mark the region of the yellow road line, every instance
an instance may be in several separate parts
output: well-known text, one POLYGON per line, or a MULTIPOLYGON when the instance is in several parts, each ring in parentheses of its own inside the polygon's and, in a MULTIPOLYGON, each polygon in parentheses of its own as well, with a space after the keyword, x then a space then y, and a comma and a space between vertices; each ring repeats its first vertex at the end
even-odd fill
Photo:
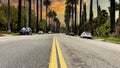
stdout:
POLYGON ((53 38, 53 42, 52 47, 50 59, 49 68, 57 68, 57 60, 56 51, 55 42, 55 38, 53 38))
POLYGON ((60 46, 58 42, 57 37, 55 35, 56 40, 55 38, 56 42, 56 44, 58 52, 60 63, 61 68, 67 68, 67 66, 63 56, 61 51, 60 46))
POLYGON ((62 68, 67 68, 67 66, 61 51, 60 46, 59 44, 56 36, 54 36, 53 41, 51 53, 50 59, 49 68, 58 68, 58 64, 57 53, 58 51, 58 55, 60 66, 62 68), (57 51, 56 52, 56 50, 57 50, 57 51))

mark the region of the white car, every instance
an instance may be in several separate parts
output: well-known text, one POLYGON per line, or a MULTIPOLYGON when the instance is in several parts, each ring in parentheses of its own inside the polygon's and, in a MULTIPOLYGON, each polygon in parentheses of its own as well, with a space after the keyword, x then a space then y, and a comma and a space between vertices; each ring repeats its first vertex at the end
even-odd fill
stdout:
POLYGON ((29 27, 23 27, 20 31, 20 35, 32 35, 32 29, 29 27))
POLYGON ((49 30, 48 34, 52 34, 51 30, 50 32, 49 30))
POLYGON ((92 39, 92 36, 90 32, 83 32, 80 37, 83 38, 92 39))
POLYGON ((44 32, 43 31, 39 31, 38 34, 43 34, 44 32))

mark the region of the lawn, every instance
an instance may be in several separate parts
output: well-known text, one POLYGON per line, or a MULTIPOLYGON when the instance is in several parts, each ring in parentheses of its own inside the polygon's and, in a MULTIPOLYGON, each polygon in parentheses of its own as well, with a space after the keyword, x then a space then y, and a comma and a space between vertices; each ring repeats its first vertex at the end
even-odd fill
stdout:
POLYGON ((104 39, 104 41, 115 42, 120 42, 120 38, 108 37, 93 37, 93 39, 104 39))
POLYGON ((19 34, 17 33, 10 32, 12 33, 10 33, 6 31, 0 31, 0 36, 4 36, 5 34, 8 35, 14 35, 12 36, 17 35, 19 34))

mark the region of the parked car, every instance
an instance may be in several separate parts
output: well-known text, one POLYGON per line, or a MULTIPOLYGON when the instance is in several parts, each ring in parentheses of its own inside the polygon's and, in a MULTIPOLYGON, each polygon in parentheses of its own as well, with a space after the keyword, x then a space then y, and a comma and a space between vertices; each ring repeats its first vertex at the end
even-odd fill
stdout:
POLYGON ((20 31, 20 35, 32 35, 32 29, 29 27, 23 27, 20 31))
POLYGON ((69 34, 70 36, 74 36, 75 35, 74 32, 70 32, 69 34))
POLYGON ((51 30, 50 32, 49 30, 48 34, 52 34, 51 30))
POLYGON ((92 39, 92 36, 90 32, 83 32, 80 37, 83 38, 92 39))
POLYGON ((43 34, 44 32, 43 31, 39 31, 38 34, 43 34))
POLYGON ((66 35, 74 36, 75 35, 74 32, 66 32, 66 35))

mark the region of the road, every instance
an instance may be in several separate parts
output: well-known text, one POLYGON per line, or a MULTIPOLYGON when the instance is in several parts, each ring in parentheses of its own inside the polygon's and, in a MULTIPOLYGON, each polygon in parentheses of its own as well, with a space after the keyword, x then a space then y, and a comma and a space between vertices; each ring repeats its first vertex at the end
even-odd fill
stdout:
MULTIPOLYGON (((66 36, 68 35, 60 34, 56 34, 57 39, 56 37, 57 43, 56 40, 54 46, 53 43, 54 34, 45 34, 43 35, 23 36, 5 37, 0 38, 0 68, 48 68, 50 63, 51 58, 51 54, 52 55, 56 54, 57 58, 58 59, 59 59, 59 62, 57 59, 57 63, 62 63, 60 61, 60 59, 59 56, 62 55, 65 61, 61 61, 63 62, 65 62, 67 66, 67 68, 120 68, 120 45, 116 44, 103 42, 99 41, 86 39, 82 39, 78 37, 66 36), (62 54, 60 54, 59 54, 61 50, 62 54), (59 46, 57 45, 55 44, 59 44, 59 46), (53 50, 53 54, 52 52, 53 50)), ((64 67, 57 67, 60 68, 66 68, 64 67)), ((61 66, 59 64, 57 65, 61 66)))
POLYGON ((84 39, 82 39, 78 37, 72 37, 64 35, 59 35, 58 37, 60 45, 61 45, 61 49, 65 58, 65 59, 67 62, 67 64, 68 68, 120 68, 120 45, 116 44, 103 42, 99 41, 84 39))
POLYGON ((0 45, 0 68, 46 68, 48 67, 49 59, 51 48, 52 41, 53 37, 53 35, 46 35, 38 36, 40 35, 36 35, 34 36, 26 36, 7 37, 1 39, 4 39, 0 41, 1 42, 3 43, 1 44, 0 45))

